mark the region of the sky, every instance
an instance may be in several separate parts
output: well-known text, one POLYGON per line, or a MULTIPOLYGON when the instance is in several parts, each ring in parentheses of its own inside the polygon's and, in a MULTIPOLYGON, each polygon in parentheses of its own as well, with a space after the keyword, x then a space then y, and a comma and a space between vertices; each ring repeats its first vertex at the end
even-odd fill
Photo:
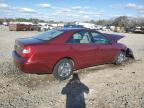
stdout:
POLYGON ((120 16, 140 17, 144 17, 144 0, 0 0, 0 18, 37 18, 45 20, 64 21, 83 21, 94 20, 105 19, 109 19, 120 16))

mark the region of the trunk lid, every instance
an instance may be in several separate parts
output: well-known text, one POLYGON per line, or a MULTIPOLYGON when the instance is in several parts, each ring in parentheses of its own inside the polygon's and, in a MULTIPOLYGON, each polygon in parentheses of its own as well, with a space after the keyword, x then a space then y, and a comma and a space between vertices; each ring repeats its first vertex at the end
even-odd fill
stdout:
POLYGON ((20 38, 15 41, 17 41, 24 45, 29 45, 42 43, 45 41, 32 37, 30 38, 20 38))
POLYGON ((42 43, 45 41, 33 38, 20 38, 15 40, 15 44, 14 48, 17 53, 17 54, 22 55, 22 53, 23 49, 27 46, 29 46, 42 43))
POLYGON ((104 34, 107 38, 113 42, 117 42, 119 40, 125 37, 124 35, 111 34, 104 34))

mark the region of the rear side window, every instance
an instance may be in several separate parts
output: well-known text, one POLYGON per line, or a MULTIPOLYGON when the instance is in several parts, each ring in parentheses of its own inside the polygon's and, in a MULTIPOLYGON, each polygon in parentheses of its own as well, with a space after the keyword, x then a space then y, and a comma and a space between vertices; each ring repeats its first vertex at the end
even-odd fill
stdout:
POLYGON ((73 35, 68 41, 67 43, 79 44, 90 43, 91 43, 91 41, 90 37, 89 32, 85 31, 81 31, 79 32, 78 32, 74 34, 73 35))
POLYGON ((95 32, 91 32, 93 44, 94 43, 100 44, 104 44, 108 43, 108 39, 107 41, 106 37, 99 33, 95 32))
POLYGON ((49 31, 39 34, 33 37, 34 38, 42 40, 50 40, 58 36, 63 33, 65 32, 61 30, 49 30, 49 31))

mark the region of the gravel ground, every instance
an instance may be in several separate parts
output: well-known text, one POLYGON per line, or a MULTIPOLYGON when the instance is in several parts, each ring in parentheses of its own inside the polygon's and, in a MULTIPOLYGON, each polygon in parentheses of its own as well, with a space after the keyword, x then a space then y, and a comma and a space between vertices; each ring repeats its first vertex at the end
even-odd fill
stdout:
POLYGON ((0 108, 63 108, 73 106, 76 104, 81 106, 85 106, 88 108, 144 108, 144 70, 144 34, 123 34, 127 36, 120 41, 124 43, 131 48, 134 52, 136 58, 135 62, 131 60, 121 66, 117 66, 110 64, 102 65, 80 70, 74 73, 78 77, 72 77, 69 79, 61 82, 54 79, 52 75, 48 74, 41 75, 33 74, 26 74, 20 71, 14 66, 11 54, 14 44, 14 39, 22 37, 29 37, 33 35, 40 33, 38 32, 19 32, 9 31, 7 27, 0 26, 0 75, 0 108))

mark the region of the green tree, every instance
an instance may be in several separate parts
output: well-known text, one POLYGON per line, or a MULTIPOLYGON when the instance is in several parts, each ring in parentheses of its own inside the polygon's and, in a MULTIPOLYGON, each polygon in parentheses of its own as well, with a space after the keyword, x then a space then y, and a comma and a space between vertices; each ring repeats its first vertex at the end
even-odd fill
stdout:
POLYGON ((127 16, 121 16, 117 18, 116 18, 113 23, 113 25, 123 27, 127 27, 129 23, 129 20, 127 16))

